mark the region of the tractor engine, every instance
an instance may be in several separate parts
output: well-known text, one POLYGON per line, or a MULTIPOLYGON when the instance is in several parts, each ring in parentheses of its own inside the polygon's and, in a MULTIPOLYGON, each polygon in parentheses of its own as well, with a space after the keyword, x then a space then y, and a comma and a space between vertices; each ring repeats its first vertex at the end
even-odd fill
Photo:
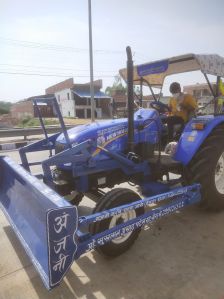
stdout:
MULTIPOLYGON (((128 149, 128 121, 126 118, 113 120, 101 121, 85 125, 78 126, 68 130, 68 135, 71 142, 72 146, 79 144, 87 140, 91 140, 95 145, 90 148, 91 159, 94 163, 105 162, 109 159, 108 155, 102 149, 110 150, 110 151, 124 155, 136 163, 152 158, 154 154, 155 146, 159 143, 162 126, 157 110, 151 109, 144 109, 142 108, 134 113, 134 152, 130 153, 128 149)), ((121 168, 114 168, 110 172, 98 171, 88 175, 88 189, 94 189, 106 186, 112 187, 117 184, 127 180, 127 176, 123 172, 121 168)), ((65 164, 57 165, 54 176, 54 180, 57 185, 57 191, 61 194, 65 195, 72 190, 78 190, 76 182, 78 180, 79 174, 74 174, 72 171, 72 163, 67 163, 65 164)), ((56 154, 67 149, 68 147, 63 133, 56 140, 55 152, 56 154)), ((139 178, 135 174, 135 180, 139 178)))

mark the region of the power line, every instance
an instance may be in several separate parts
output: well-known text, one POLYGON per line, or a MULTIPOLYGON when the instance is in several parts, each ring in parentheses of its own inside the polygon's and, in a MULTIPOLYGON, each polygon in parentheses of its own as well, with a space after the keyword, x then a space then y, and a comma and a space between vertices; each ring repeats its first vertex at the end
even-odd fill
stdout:
MULTIPOLYGON (((72 76, 79 78, 89 78, 89 75, 76 75, 72 74, 64 75, 53 74, 35 73, 16 72, 4 71, 0 71, 0 73, 5 74, 23 75, 37 76, 50 77, 64 77, 62 78, 74 77, 72 76)), ((99 76, 101 75, 97 75, 94 77, 101 78, 113 78, 116 77, 111 75, 107 75, 99 76)))
MULTIPOLYGON (((21 40, 12 39, 1 37, 0 36, 0 40, 2 40, 6 43, 16 45, 27 47, 38 48, 42 48, 52 50, 63 50, 82 52, 87 52, 90 50, 87 48, 79 48, 71 46, 65 46, 58 44, 52 44, 35 42, 31 41, 21 40)), ((125 54, 125 50, 105 49, 95 49, 94 52, 113 54, 125 54)), ((144 59, 148 59, 147 58, 143 53, 136 51, 133 54, 144 59)))
MULTIPOLYGON (((85 48, 77 48, 70 46, 65 46, 54 44, 50 44, 33 42, 21 40, 10 39, 2 37, 0 37, 0 40, 5 41, 3 42, 10 45, 26 47, 31 48, 35 48, 48 50, 59 51, 79 52, 88 52, 89 50, 85 48)), ((96 49, 95 48, 94 53, 107 54, 124 54, 124 51, 117 50, 101 49, 96 49)))
MULTIPOLYGON (((87 69, 80 69, 64 68, 58 67, 42 66, 29 65, 13 64, 0 64, 0 66, 17 67, 29 68, 38 69, 44 69, 61 70, 68 70, 78 72, 89 72, 89 70, 87 69)), ((96 70, 96 72, 108 72, 115 73, 118 71, 110 70, 96 70)))

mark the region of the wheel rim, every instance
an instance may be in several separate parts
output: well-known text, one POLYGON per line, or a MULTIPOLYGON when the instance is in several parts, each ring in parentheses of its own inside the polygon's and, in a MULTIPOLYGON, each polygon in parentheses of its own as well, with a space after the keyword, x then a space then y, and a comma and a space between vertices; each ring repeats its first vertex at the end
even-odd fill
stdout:
POLYGON ((215 185, 217 190, 220 194, 224 194, 224 152, 223 152, 220 157, 217 163, 215 170, 215 185))
MULTIPOLYGON (((126 213, 123 213, 119 215, 112 217, 111 221, 109 225, 109 229, 110 229, 122 223, 124 223, 132 219, 136 218, 136 212, 133 210, 126 213)), ((132 233, 132 232, 133 231, 129 232, 128 233, 121 236, 112 240, 111 242, 115 244, 120 244, 124 242, 129 238, 132 233)))

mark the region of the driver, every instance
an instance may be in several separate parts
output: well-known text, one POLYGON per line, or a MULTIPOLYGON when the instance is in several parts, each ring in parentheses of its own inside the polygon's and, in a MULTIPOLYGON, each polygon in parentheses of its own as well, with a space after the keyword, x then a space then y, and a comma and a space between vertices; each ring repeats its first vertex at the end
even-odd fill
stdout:
POLYGON ((170 92, 172 95, 169 102, 170 115, 166 120, 166 121, 168 128, 168 140, 169 142, 173 140, 174 129, 174 125, 179 124, 181 125, 182 129, 184 128, 184 124, 188 122, 192 116, 194 116, 196 108, 197 108, 197 103, 196 101, 191 95, 182 93, 180 84, 177 82, 173 82, 170 86, 170 92))

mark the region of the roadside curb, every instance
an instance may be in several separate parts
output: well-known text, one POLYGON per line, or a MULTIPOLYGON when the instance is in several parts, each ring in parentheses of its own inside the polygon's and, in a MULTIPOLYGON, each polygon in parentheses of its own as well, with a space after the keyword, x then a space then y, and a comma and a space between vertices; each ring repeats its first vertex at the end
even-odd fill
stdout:
POLYGON ((8 150, 12 150, 17 149, 21 147, 25 146, 30 143, 34 141, 24 141, 22 142, 10 143, 0 144, 0 151, 8 150))

